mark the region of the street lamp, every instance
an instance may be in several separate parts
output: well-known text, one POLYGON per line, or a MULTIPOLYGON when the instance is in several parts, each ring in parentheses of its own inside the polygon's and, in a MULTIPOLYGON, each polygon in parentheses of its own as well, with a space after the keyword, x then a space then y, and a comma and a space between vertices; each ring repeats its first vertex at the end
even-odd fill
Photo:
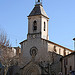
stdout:
POLYGON ((75 50, 75 38, 73 38, 74 42, 74 52, 75 50))

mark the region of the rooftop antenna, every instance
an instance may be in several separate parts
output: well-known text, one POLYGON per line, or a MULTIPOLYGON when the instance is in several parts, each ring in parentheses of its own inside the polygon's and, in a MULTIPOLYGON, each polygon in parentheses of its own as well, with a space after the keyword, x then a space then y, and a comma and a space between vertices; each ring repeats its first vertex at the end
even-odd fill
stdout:
POLYGON ((75 38, 73 38, 74 42, 74 52, 75 50, 75 38))

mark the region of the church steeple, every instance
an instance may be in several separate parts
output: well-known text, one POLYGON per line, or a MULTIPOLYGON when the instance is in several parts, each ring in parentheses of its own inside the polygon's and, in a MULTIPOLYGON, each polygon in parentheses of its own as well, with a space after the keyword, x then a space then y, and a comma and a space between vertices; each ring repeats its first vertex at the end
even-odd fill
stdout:
POLYGON ((34 37, 34 34, 37 38, 40 37, 38 38, 43 38, 48 40, 48 21, 49 19, 46 13, 43 8, 42 4, 42 0, 37 0, 35 6, 31 12, 28 17, 28 38, 30 39, 33 34, 34 37))
POLYGON ((42 15, 46 17, 47 19, 48 17, 44 9, 43 10, 42 1, 38 0, 37 2, 36 0, 36 5, 35 6, 29 15, 29 16, 42 15))

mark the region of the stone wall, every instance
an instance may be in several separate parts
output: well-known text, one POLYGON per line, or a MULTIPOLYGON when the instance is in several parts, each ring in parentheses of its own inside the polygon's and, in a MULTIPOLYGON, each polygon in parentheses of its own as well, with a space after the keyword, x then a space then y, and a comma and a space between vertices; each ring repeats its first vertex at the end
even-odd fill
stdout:
POLYGON ((72 53, 68 55, 63 58, 62 59, 62 69, 63 75, 70 74, 71 71, 75 71, 75 53, 72 53))

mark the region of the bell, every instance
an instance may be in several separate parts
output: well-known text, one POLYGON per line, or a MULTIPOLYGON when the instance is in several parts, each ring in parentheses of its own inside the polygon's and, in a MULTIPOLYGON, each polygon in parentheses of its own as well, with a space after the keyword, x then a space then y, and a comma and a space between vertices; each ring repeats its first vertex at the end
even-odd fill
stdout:
POLYGON ((40 2, 40 0, 37 1, 40 2))

